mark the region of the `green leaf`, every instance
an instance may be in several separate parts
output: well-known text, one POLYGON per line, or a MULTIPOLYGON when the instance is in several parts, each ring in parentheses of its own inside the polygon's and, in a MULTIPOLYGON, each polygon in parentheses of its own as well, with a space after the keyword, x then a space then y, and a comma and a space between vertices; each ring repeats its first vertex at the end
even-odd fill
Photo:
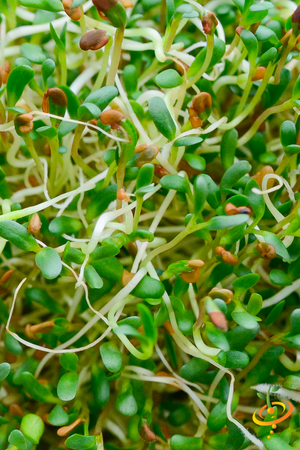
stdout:
POLYGON ((183 406, 175 407, 171 412, 168 417, 168 421, 172 426, 177 427, 181 426, 188 422, 189 421, 191 417, 191 413, 189 409, 185 406, 181 405, 183 406))
POLYGON ((245 367, 249 364, 249 357, 246 352, 232 351, 227 351, 226 354, 226 367, 232 369, 244 368, 245 367))
POLYGON ((276 47, 272 47, 269 49, 261 55, 257 64, 257 66, 261 66, 268 67, 266 66, 270 63, 268 62, 274 61, 278 54, 277 51, 276 47))
MULTIPOLYGON (((126 133, 125 137, 130 140, 130 142, 128 143, 123 143, 123 142, 120 144, 121 148, 121 153, 120 158, 122 158, 122 162, 125 164, 132 159, 137 141, 137 135, 136 130, 132 123, 127 119, 126 119, 122 121, 122 126, 126 133)), ((123 131, 121 137, 124 137, 123 131)))
POLYGON ((61 355, 59 360, 61 365, 65 370, 72 371, 76 371, 77 369, 78 361, 78 357, 76 354, 70 353, 65 353, 61 355))
POLYGON ((96 270, 92 265, 87 265, 84 270, 84 275, 87 282, 89 286, 93 289, 101 289, 103 286, 103 281, 102 279, 96 270))
MULTIPOLYGON (((214 39, 214 43, 213 52, 210 64, 208 69, 207 72, 211 70, 222 58, 225 52, 225 45, 224 41, 220 39, 215 36, 214 39)), ((205 60, 207 52, 207 47, 204 48, 204 49, 199 52, 194 61, 190 67, 187 74, 189 78, 193 77, 198 73, 202 66, 205 60)))
MULTIPOLYGON (((182 137, 176 140, 173 145, 174 147, 187 146, 185 147, 189 146, 201 144, 203 142, 203 138, 196 136, 184 136, 186 137, 182 137)), ((187 155, 186 153, 185 157, 187 155)))
POLYGON ((250 165, 248 161, 244 161, 242 160, 238 162, 237 162, 227 169, 221 180, 220 185, 220 190, 223 191, 230 189, 235 186, 238 181, 251 170, 252 166, 250 165))
POLYGON ((48 293, 42 289, 38 288, 28 288, 30 289, 26 289, 25 294, 26 298, 30 301, 33 301, 41 305, 46 308, 50 311, 56 314, 61 314, 65 312, 65 311, 64 307, 57 302, 51 297, 50 297, 48 293))
POLYGON ((137 69, 134 64, 129 64, 124 67, 123 74, 123 78, 126 91, 129 95, 137 91, 138 87, 138 74, 137 69))
POLYGON ((209 175, 205 174, 201 174, 202 178, 206 181, 207 189, 207 199, 206 199, 209 205, 214 209, 216 209, 220 204, 221 200, 221 196, 220 191, 218 186, 212 179, 209 175))
POLYGON ((114 257, 112 258, 100 259, 95 261, 91 261, 91 265, 95 268, 99 275, 103 278, 114 283, 121 281, 124 269, 122 265, 118 259, 114 257))
POLYGON ((201 213, 204 207, 206 200, 208 192, 208 190, 205 177, 202 176, 202 175, 198 175, 200 176, 197 176, 194 182, 194 214, 197 216, 201 213))
POLYGON ((196 170, 201 171, 205 170, 206 165, 206 161, 205 160, 202 156, 198 155, 194 155, 193 153, 186 153, 183 157, 182 159, 187 161, 190 166, 196 170))
POLYGON ((245 229, 245 225, 243 224, 238 226, 234 227, 227 233, 223 236, 221 237, 220 241, 220 245, 224 247, 228 245, 231 245, 243 238, 245 229))
POLYGON ((296 335, 299 333, 300 319, 300 309, 298 308, 293 311, 290 317, 291 326, 291 330, 289 333, 289 335, 296 335))
POLYGON ((158 86, 165 89, 172 88, 179 86, 183 83, 183 80, 176 70, 172 69, 168 69, 161 72, 155 77, 155 81, 158 86))
POLYGON ((31 63, 41 64, 46 60, 46 56, 43 51, 41 47, 41 46, 35 44, 25 43, 21 45, 20 50, 22 56, 28 59, 31 63))
POLYGON ((285 149, 286 154, 291 155, 298 154, 300 151, 300 145, 293 144, 295 145, 288 145, 285 149))
POLYGON ((271 43, 276 45, 278 43, 278 39, 275 32, 271 29, 265 26, 261 25, 260 25, 256 31, 255 34, 256 38, 261 42, 265 42, 269 40, 270 40, 271 43))
POLYGON ((126 11, 124 7, 121 3, 117 3, 116 5, 106 11, 106 15, 114 27, 119 28, 124 28, 126 25, 127 20, 126 11))
POLYGON ((102 360, 103 363, 107 370, 114 373, 119 372, 122 366, 122 354, 119 349, 116 345, 110 342, 106 342, 100 346, 100 353, 102 360))
POLYGON ((256 293, 252 293, 249 300, 247 307, 247 311, 252 315, 257 315, 260 311, 262 307, 263 302, 262 297, 260 294, 256 293))
POLYGON ((270 273, 270 279, 273 284, 278 285, 282 287, 292 285, 292 281, 288 275, 281 270, 279 269, 272 269, 270 273))
POLYGON ((37 265, 40 269, 44 277, 48 279, 53 279, 60 275, 62 268, 62 264, 61 259, 57 251, 50 247, 44 247, 40 252, 36 254, 35 261, 37 265))
POLYGON ((150 163, 146 164, 145 164, 140 168, 136 182, 136 188, 137 190, 142 187, 146 186, 152 183, 153 179, 154 171, 154 165, 150 163))
POLYGON ((192 333, 193 331, 194 319, 195 321, 194 316, 192 312, 187 310, 186 309, 181 299, 175 296, 171 296, 170 298, 175 314, 179 329, 184 335, 188 335, 192 333))
POLYGON ((98 107, 101 111, 102 112, 109 104, 119 93, 117 88, 114 86, 108 85, 96 90, 88 95, 89 96, 85 99, 84 103, 92 103, 98 107))
POLYGON ((68 415, 60 405, 56 405, 52 410, 50 413, 49 417, 48 415, 48 420, 52 425, 57 426, 63 426, 69 423, 69 417, 68 415))
POLYGON ((288 375, 284 381, 283 386, 285 388, 293 390, 298 390, 298 389, 300 386, 300 377, 298 376, 292 375, 288 375))
POLYGON ((280 437, 275 435, 270 436, 272 437, 267 436, 263 438, 263 442, 267 450, 293 450, 293 447, 292 447, 284 440, 280 437))
POLYGON ((172 436, 170 441, 170 445, 172 450, 201 450, 203 443, 202 438, 198 437, 190 437, 179 435, 178 434, 172 436))
POLYGON ((8 438, 8 442, 13 446, 17 447, 18 449, 19 450, 27 450, 27 448, 28 448, 26 439, 22 432, 19 430, 13 430, 10 434, 8 438))
POLYGON ((63 52, 65 51, 65 45, 64 43, 57 34, 51 22, 50 24, 50 32, 51 36, 53 39, 59 50, 63 52))
POLYGON ((30 372, 23 372, 20 378, 20 380, 22 384, 25 391, 26 392, 34 399, 41 402, 55 402, 56 400, 55 398, 47 388, 43 385, 38 382, 30 372))
POLYGON ((77 111, 77 115, 79 120, 84 121, 88 121, 94 118, 98 118, 100 116, 101 112, 101 111, 96 104, 84 102, 82 105, 80 105, 77 111))
POLYGON ((207 222, 205 224, 205 228, 211 231, 215 231, 217 230, 231 228, 245 223, 249 220, 249 216, 245 214, 237 214, 239 215, 229 216, 216 216, 211 219, 207 222))
POLYGON ((255 329, 257 325, 257 319, 252 315, 245 311, 241 306, 237 305, 234 310, 231 314, 233 319, 236 323, 244 328, 249 329, 255 329))
POLYGON ((212 323, 208 322, 207 321, 205 330, 209 339, 216 347, 222 349, 220 350, 226 351, 230 350, 230 346, 228 342, 224 333, 220 330, 215 327, 212 323))
POLYGON ((74 399, 76 395, 78 383, 78 374, 75 372, 69 372, 65 374, 59 379, 59 380, 57 388, 57 394, 60 399, 64 401, 70 401, 74 399))
POLYGON ((0 381, 4 381, 2 380, 6 379, 10 372, 11 368, 10 364, 6 362, 4 362, 0 364, 0 381))
POLYGON ((276 254, 282 257, 286 262, 290 263, 291 259, 287 249, 280 239, 276 235, 271 232, 267 231, 260 231, 260 233, 264 238, 265 242, 269 244, 274 246, 276 250, 276 254))
POLYGON ((14 106, 21 97, 26 86, 33 78, 35 73, 33 69, 28 66, 20 66, 13 69, 10 74, 8 78, 7 84, 7 88, 8 106, 14 106))
POLYGON ((163 187, 169 190, 173 189, 179 192, 186 193, 188 193, 189 189, 189 185, 187 180, 185 178, 178 175, 172 175, 167 175, 161 178, 160 182, 163 187))
POLYGON ((265 396, 263 394, 259 393, 257 393, 257 396, 263 400, 265 400, 265 396))
POLYGON ((165 288, 162 282, 151 277, 147 276, 145 276, 133 290, 131 294, 137 297, 144 298, 161 298, 164 293, 165 289, 165 288))
POLYGON ((255 65, 255 60, 258 53, 258 43, 257 39, 254 35, 250 30, 245 29, 241 32, 240 36, 248 52, 248 55, 249 61, 252 67, 255 65))
POLYGON ((199 358, 193 357, 189 362, 181 367, 180 372, 180 376, 190 381, 194 382, 199 381, 199 376, 201 376, 208 369, 209 365, 209 363, 199 358))
POLYGON ((275 306, 271 311, 267 317, 265 321, 265 325, 268 326, 272 325, 281 315, 282 311, 283 312, 285 304, 285 300, 283 300, 275 306))
POLYGON ((21 345, 18 341, 17 339, 16 339, 6 331, 4 337, 4 344, 6 349, 11 353, 15 355, 18 355, 22 353, 23 351, 23 349, 21 345))
POLYGON ((232 130, 227 130, 223 135, 222 137, 220 153, 221 159, 223 165, 226 170, 230 168, 234 163, 234 158, 238 140, 238 133, 236 129, 230 129, 232 130))
POLYGON ((60 236, 63 234, 74 234, 78 232, 82 227, 82 222, 77 219, 71 217, 65 216, 60 216, 55 218, 50 222, 49 226, 49 230, 52 234, 56 236, 60 236))
MULTIPOLYGON (((80 105, 77 95, 66 86, 60 84, 59 88, 63 90, 65 93, 67 97, 67 104, 68 102, 67 109, 68 111, 71 119, 77 119, 77 111, 80 105)), ((60 122, 63 123, 65 122, 60 122)))
POLYGON ((18 0, 18 3, 23 6, 30 8, 40 9, 52 12, 56 12, 63 11, 62 3, 58 0, 18 0))
POLYGON ((225 426, 227 418, 226 405, 227 404, 220 401, 213 407, 213 408, 210 413, 208 418, 207 425, 208 429, 213 432, 217 432, 219 431, 225 426))
POLYGON ((110 386, 104 371, 95 363, 92 367, 91 384, 94 401, 98 408, 103 408, 108 403, 110 396, 110 386))
POLYGON ((243 293, 257 284, 260 278, 260 275, 256 274, 248 274, 250 275, 245 275, 234 280, 232 284, 234 289, 235 295, 239 297, 243 293))
POLYGON ((137 309, 140 314, 142 322, 145 335, 149 338, 153 345, 155 345, 158 337, 158 333, 157 330, 152 313, 146 305, 142 303, 138 305, 137 309))
POLYGON ((43 61, 41 69, 44 82, 46 82, 49 77, 53 74, 56 66, 54 61, 50 58, 48 58, 43 61))
POLYGON ((254 224, 257 224, 261 219, 264 215, 265 211, 265 203, 262 195, 259 195, 252 191, 253 188, 259 189, 259 187, 255 180, 251 179, 247 184, 245 189, 245 193, 247 197, 255 215, 255 219, 254 224))
POLYGON ((290 145, 296 144, 297 134, 296 126, 294 122, 290 120, 286 120, 281 124, 280 131, 280 137, 281 143, 283 147, 286 147, 290 145))
POLYGON ((6 239, 14 245, 19 248, 25 251, 32 251, 37 252, 41 249, 38 244, 31 234, 29 233, 25 227, 18 223, 11 220, 4 220, 0 222, 0 236, 5 239, 6 239))
POLYGON ((53 127, 48 126, 44 126, 36 129, 37 132, 42 136, 50 139, 56 137, 57 133, 57 130, 53 127))
POLYGON ((80 435, 76 433, 66 439, 65 444, 68 448, 75 450, 87 450, 91 448, 95 445, 96 437, 94 436, 86 436, 80 435))
POLYGON ((296 80, 293 87, 292 98, 294 100, 298 100, 300 97, 300 75, 299 75, 296 80))
POLYGON ((163 99, 159 97, 152 97, 149 102, 149 112, 152 119, 156 127, 161 134, 171 141, 174 139, 176 131, 176 126, 174 121, 163 99))
POLYGON ((135 399, 132 393, 132 391, 131 387, 124 393, 120 392, 120 393, 117 398, 116 403, 116 409, 122 414, 126 416, 133 416, 137 413, 138 409, 138 407, 135 399))
POLYGON ((34 414, 27 414, 22 418, 21 425, 21 429, 24 435, 28 440, 34 444, 38 444, 43 434, 45 426, 43 420, 38 416, 34 414))

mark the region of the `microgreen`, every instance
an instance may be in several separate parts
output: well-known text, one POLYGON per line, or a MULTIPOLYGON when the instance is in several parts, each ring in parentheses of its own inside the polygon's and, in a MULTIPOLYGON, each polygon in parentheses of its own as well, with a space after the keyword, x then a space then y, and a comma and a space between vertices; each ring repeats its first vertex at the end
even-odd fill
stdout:
POLYGON ((300 198, 299 63, 300 9, 296 1, 262 2, 255 0, 212 1, 172 0, 17 0, 0 2, 0 322, 1 326, 0 377, 1 388, 0 449, 29 450, 67 448, 77 450, 187 450, 298 449, 300 440, 297 407, 299 400, 300 294, 300 198), (254 412, 286 390, 296 411, 267 435, 271 428, 257 426, 251 421, 254 412), (278 386, 266 395, 251 388, 265 384, 278 386))

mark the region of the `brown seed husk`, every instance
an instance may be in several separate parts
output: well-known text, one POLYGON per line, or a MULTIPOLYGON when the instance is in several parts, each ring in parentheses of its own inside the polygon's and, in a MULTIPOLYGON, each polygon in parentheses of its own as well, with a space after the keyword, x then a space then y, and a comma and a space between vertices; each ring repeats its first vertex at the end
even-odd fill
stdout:
POLYGON ((80 7, 80 6, 73 8, 72 7, 73 0, 63 0, 62 4, 67 15, 74 21, 78 21, 81 19, 82 15, 82 11, 80 7))
POLYGON ((62 436, 60 437, 66 436, 72 431, 79 425, 83 422, 83 420, 82 418, 78 418, 71 424, 70 425, 59 428, 57 431, 58 436, 62 436))
POLYGON ((38 213, 35 213, 31 218, 28 225, 28 232, 31 234, 35 234, 40 231, 41 227, 41 222, 40 217, 38 213))
POLYGON ((94 5, 97 9, 104 12, 109 10, 113 8, 119 2, 116 0, 92 0, 94 5))
POLYGON ((122 277, 122 284, 124 288, 131 280, 135 275, 134 273, 131 273, 125 269, 124 270, 122 277))
POLYGON ((111 125, 112 129, 117 129, 120 127, 120 123, 125 117, 123 113, 117 110, 111 109, 103 112, 100 116, 100 120, 103 124, 107 125, 111 125))
POLYGON ((211 95, 207 92, 201 92, 194 97, 192 102, 192 106, 196 113, 199 114, 203 113, 203 112, 212 107, 212 99, 211 95))
POLYGON ((200 269, 201 268, 197 267, 192 270, 193 271, 187 272, 183 272, 179 274, 179 277, 184 281, 187 283, 195 283, 199 280, 200 274, 200 269))
POLYGON ((144 441, 149 443, 154 442, 158 439, 157 438, 155 434, 153 432, 148 426, 147 424, 143 424, 139 434, 140 434, 140 436, 144 441))
POLYGON ((53 320, 51 320, 49 321, 43 322, 36 325, 30 326, 30 332, 35 333, 33 334, 42 333, 47 333, 51 331, 54 328, 55 324, 53 320))
POLYGON ((232 265, 234 265, 238 263, 238 258, 230 252, 228 251, 224 251, 221 256, 224 263, 232 265))
POLYGON ((255 81, 262 80, 264 77, 267 69, 265 67, 261 66, 259 66, 256 70, 254 75, 251 80, 251 81, 255 81))
POLYGON ((52 87, 54 88, 49 88, 46 93, 47 97, 51 99, 54 104, 61 107, 67 107, 68 103, 67 95, 66 94, 62 89, 57 87, 52 87))
POLYGON ((276 257, 276 250, 274 246, 273 245, 262 242, 259 242, 255 247, 255 249, 260 256, 264 259, 268 260, 272 259, 276 257))
POLYGON ((209 314, 209 315, 211 322, 219 329, 223 331, 227 331, 228 330, 228 326, 226 318, 222 312, 220 311, 214 311, 209 314))
POLYGON ((92 50, 94 51, 100 49, 105 46, 108 42, 110 37, 106 36, 106 31, 101 29, 96 29, 98 30, 92 30, 84 34, 81 39, 79 43, 80 48, 85 51, 92 50))

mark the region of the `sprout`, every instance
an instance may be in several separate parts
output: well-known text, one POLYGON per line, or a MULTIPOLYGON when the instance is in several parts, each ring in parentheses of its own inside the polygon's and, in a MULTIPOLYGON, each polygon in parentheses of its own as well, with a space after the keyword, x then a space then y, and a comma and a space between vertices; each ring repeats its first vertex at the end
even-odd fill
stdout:
MULTIPOLYGON (((2 2, 0 32, 0 263, 0 320, 3 325, 0 378, 2 384, 1 441, 11 448, 84 449, 148 448, 180 450, 232 448, 298 448, 297 413, 280 422, 271 434, 251 423, 254 411, 277 401, 299 400, 300 339, 298 297, 300 287, 299 118, 300 79, 298 59, 299 33, 299 7, 296 2, 212 1, 201 5, 193 0, 132 2, 128 0, 19 0, 19 8, 12 2, 2 2), (268 396, 256 396, 253 387, 268 396)), ((275 416, 282 412, 273 406, 275 416)))
POLYGON ((98 50, 105 46, 108 42, 110 37, 106 36, 106 32, 107 31, 98 29, 99 30, 93 30, 88 32, 83 35, 79 43, 80 48, 85 51, 90 50, 98 50))

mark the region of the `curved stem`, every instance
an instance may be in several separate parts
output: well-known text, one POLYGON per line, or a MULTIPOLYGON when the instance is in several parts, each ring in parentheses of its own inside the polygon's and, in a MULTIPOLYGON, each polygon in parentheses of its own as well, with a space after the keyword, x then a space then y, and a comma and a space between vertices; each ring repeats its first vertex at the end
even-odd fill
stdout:
POLYGON ((187 89, 189 88, 199 80, 200 80, 202 76, 206 71, 210 65, 213 54, 214 44, 214 37, 208 34, 207 37, 207 50, 205 59, 203 64, 201 68, 197 74, 189 81, 187 85, 187 89))
POLYGON ((238 141, 237 147, 238 146, 239 147, 243 145, 249 141, 257 131, 262 123, 272 114, 285 111, 293 107, 293 100, 288 100, 282 104, 277 106, 272 107, 263 112, 256 120, 252 126, 238 141))
POLYGON ((239 384, 239 383, 244 377, 248 375, 248 374, 257 364, 266 351, 272 346, 272 342, 270 340, 265 342, 264 343, 260 348, 252 359, 250 363, 240 372, 238 374, 236 378, 237 388, 239 384))
MULTIPOLYGON (((270 63, 265 74, 265 76, 262 82, 255 95, 251 101, 241 114, 234 119, 230 122, 226 124, 220 125, 220 128, 224 130, 228 130, 233 128, 240 124, 254 109, 257 104, 261 99, 262 94, 264 91, 268 83, 270 78, 272 75, 274 68, 270 63)), ((240 143, 239 146, 241 145, 240 143)))
POLYGON ((252 67, 249 72, 248 79, 243 93, 241 99, 236 112, 237 117, 243 110, 247 101, 249 95, 252 87, 252 79, 254 71, 252 67))
POLYGON ((93 88, 92 92, 98 89, 102 86, 104 79, 106 75, 108 65, 108 61, 111 48, 113 41, 114 40, 110 37, 108 42, 105 47, 101 60, 101 68, 98 75, 93 88))
POLYGON ((98 174, 86 164, 79 155, 78 153, 79 145, 81 139, 82 133, 85 127, 84 125, 80 125, 76 128, 75 132, 71 150, 71 155, 76 164, 82 169, 85 174, 91 178, 92 178, 98 174))
POLYGON ((114 85, 115 76, 116 76, 120 60, 121 52, 121 48, 123 40, 125 28, 118 28, 116 31, 114 45, 111 60, 111 64, 109 72, 107 79, 107 85, 114 85))
POLYGON ((33 144, 33 142, 29 134, 25 134, 22 136, 32 157, 35 162, 39 172, 42 179, 43 181, 44 177, 44 173, 43 166, 41 162, 33 144))

